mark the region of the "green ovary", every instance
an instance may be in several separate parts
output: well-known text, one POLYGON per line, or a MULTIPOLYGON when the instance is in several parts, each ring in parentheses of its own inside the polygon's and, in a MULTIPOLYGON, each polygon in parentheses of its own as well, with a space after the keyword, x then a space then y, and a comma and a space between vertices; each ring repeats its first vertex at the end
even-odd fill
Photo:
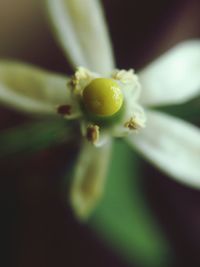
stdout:
POLYGON ((106 117, 111 116, 118 112, 120 109, 123 103, 123 95, 119 86, 114 80, 107 78, 95 78, 88 86, 87 85, 83 91, 83 102, 86 109, 91 113, 98 116, 102 116, 106 117))

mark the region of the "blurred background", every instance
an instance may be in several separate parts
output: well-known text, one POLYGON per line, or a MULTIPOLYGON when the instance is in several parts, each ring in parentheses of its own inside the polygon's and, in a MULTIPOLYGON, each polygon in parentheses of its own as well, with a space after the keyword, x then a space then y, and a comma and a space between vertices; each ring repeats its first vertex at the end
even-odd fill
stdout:
MULTIPOLYGON (((91 230, 89 225, 81 225, 75 220, 69 207, 60 199, 60 186, 63 175, 68 169, 78 150, 78 146, 72 143, 45 149, 28 157, 22 156, 17 156, 13 158, 5 158, 0 160, 0 171, 1 185, 0 194, 2 199, 1 203, 2 241, 5 251, 2 256, 3 266, 37 267, 66 266, 109 266, 122 267, 139 266, 136 259, 129 263, 91 230)), ((196 0, 151 1, 133 0, 104 0, 103 3, 112 39, 118 67, 140 69, 153 59, 180 41, 187 39, 200 37, 200 1, 196 0)), ((149 208, 170 246, 173 256, 173 261, 169 265, 175 267, 200 266, 200 192, 179 184, 160 173, 146 162, 140 161, 142 191, 149 208)), ((35 0, 0 0, 0 58, 7 58, 31 63, 50 70, 70 74, 72 70, 53 38, 46 19, 43 8, 43 1, 35 0)), ((31 120, 23 115, 2 107, 0 111, 0 130, 5 130, 31 120)), ((196 119, 195 124, 200 123, 196 119)))

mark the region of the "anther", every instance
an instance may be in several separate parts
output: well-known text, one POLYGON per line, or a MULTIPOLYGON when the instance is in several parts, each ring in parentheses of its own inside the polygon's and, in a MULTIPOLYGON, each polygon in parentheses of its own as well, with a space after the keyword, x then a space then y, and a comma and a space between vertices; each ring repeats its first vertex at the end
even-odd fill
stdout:
POLYGON ((94 144, 99 140, 99 126, 95 125, 90 125, 87 127, 87 131, 86 136, 88 141, 94 144))
POLYGON ((135 120, 132 116, 129 121, 127 121, 124 125, 125 127, 130 129, 131 130, 136 130, 140 128, 140 126, 136 120, 136 118, 135 120))
POLYGON ((71 111, 72 107, 69 105, 62 105, 58 107, 57 112, 60 114, 65 116, 66 115, 71 115, 71 111))

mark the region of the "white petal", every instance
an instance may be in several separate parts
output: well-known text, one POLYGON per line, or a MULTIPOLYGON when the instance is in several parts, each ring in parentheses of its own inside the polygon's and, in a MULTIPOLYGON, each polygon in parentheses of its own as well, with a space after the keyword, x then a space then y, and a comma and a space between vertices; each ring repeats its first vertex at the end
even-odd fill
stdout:
POLYGON ((132 101, 132 105, 128 105, 123 115, 122 120, 111 128, 110 133, 115 137, 123 137, 129 134, 133 134, 138 132, 137 131, 144 127, 146 122, 146 117, 143 108, 136 103, 132 101), (129 128, 125 126, 132 118, 133 120, 136 128, 134 130, 129 128))
POLYGON ((95 207, 103 192, 107 169, 109 161, 110 154, 111 148, 111 139, 107 144, 98 148, 86 141, 84 142, 77 164, 72 182, 70 196, 72 206, 77 217, 81 220, 83 220, 87 218, 94 207, 95 207))
POLYGON ((177 118, 161 113, 148 111, 147 116, 147 127, 136 136, 131 136, 127 138, 128 142, 137 149, 150 161, 166 173, 175 179, 181 182, 196 188, 200 188, 200 130, 196 127, 177 118))
POLYGON ((95 0, 47 0, 50 17, 58 39, 63 49, 75 67, 80 66, 86 67, 90 70, 105 74, 112 69, 114 64, 113 61, 112 50, 102 10, 99 1, 95 0))
POLYGON ((98 147, 96 148, 100 147, 105 146, 108 144, 109 144, 110 140, 110 134, 109 132, 105 130, 101 131, 101 127, 100 130, 99 138, 95 144, 94 142, 94 146, 98 147))
POLYGON ((116 137, 122 137, 128 134, 133 133, 133 130, 131 130, 127 127, 124 125, 132 119, 134 120, 136 125, 137 125, 137 129, 142 128, 144 127, 146 119, 145 116, 143 108, 137 103, 140 95, 141 89, 141 87, 138 81, 137 76, 135 76, 133 80, 129 83, 125 84, 121 84, 121 89, 123 93, 124 97, 124 106, 123 115, 120 121, 113 126, 111 130, 112 135, 116 137))
POLYGON ((70 92, 66 87, 67 78, 57 74, 45 71, 30 65, 20 63, 4 61, 0 61, 0 103, 1 103, 12 108, 26 112, 40 114, 45 114, 49 115, 57 113, 57 106, 64 104, 71 104, 70 92))
POLYGON ((141 95, 141 100, 142 104, 149 105, 157 105, 181 103, 185 102, 199 94, 200 94, 200 40, 194 40, 192 41, 187 41, 180 44, 175 47, 167 52, 149 65, 143 70, 139 74, 140 81, 142 85, 143 89, 141 95))

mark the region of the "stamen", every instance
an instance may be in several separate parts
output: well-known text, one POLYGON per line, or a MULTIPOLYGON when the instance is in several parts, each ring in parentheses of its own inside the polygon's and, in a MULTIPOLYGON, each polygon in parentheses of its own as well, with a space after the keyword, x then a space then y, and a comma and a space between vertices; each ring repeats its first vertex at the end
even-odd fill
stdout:
POLYGON ((99 126, 95 125, 90 125, 87 127, 87 131, 86 136, 88 141, 94 144, 99 140, 99 126))
POLYGON ((131 130, 138 130, 141 126, 140 125, 135 118, 131 117, 129 121, 127 121, 124 125, 125 127, 130 129, 131 130))
POLYGON ((135 70, 131 69, 127 71, 125 70, 117 70, 113 71, 112 76, 113 79, 118 80, 125 84, 128 83, 130 83, 136 80, 136 74, 135 76, 134 71, 135 70))
POLYGON ((72 89, 76 89, 76 87, 77 87, 79 82, 76 78, 75 75, 73 75, 70 80, 68 84, 69 84, 69 85, 72 89))
POLYGON ((69 105, 62 105, 58 107, 57 112, 60 114, 65 116, 66 115, 71 115, 71 111, 72 107, 69 105))
POLYGON ((81 83, 84 81, 91 80, 91 76, 90 72, 86 69, 82 67, 79 67, 71 78, 69 82, 68 81, 68 85, 73 89, 71 90, 78 91, 82 88, 81 83))

